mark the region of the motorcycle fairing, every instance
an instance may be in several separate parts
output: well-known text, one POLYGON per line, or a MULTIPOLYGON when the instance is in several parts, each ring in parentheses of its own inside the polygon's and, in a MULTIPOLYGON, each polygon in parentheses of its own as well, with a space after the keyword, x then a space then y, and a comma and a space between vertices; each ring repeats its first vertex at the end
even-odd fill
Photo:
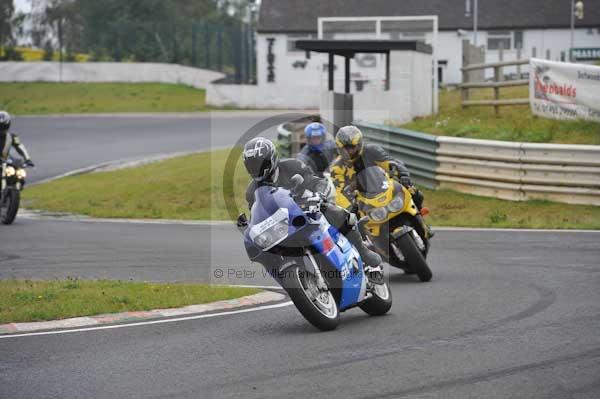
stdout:
MULTIPOLYGON (((249 235, 252 227, 266 220, 281 209, 287 209, 289 217, 288 236, 278 245, 285 246, 312 246, 329 264, 339 274, 341 283, 340 310, 346 309, 355 305, 364 298, 366 281, 360 256, 347 239, 328 223, 325 217, 321 215, 315 220, 308 221, 297 228, 292 224, 293 220, 299 217, 308 219, 287 190, 268 186, 260 186, 255 192, 255 201, 252 207, 250 222, 244 234, 245 245, 248 252, 260 250, 257 256, 250 258, 260 262, 262 249, 256 247, 249 235)), ((306 267, 306 259, 297 263, 306 267)), ((290 266, 289 262, 281 264, 286 268, 290 266)), ((308 273, 312 271, 307 268, 308 273)))

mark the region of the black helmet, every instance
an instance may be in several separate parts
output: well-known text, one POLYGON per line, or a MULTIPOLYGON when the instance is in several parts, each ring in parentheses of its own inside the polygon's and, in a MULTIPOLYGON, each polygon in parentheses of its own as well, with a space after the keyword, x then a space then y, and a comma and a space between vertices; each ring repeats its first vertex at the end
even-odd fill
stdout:
POLYGON ((252 178, 257 181, 262 181, 270 177, 277 167, 279 159, 276 147, 273 142, 265 138, 258 137, 248 141, 244 147, 242 156, 246 169, 252 178))
POLYGON ((346 126, 339 129, 336 135, 336 143, 339 153, 344 159, 353 161, 359 158, 362 154, 364 145, 363 144, 363 136, 361 131, 357 127, 349 125, 351 126, 346 126))
POLYGON ((5 111, 0 111, 0 134, 8 132, 9 129, 11 125, 11 117, 9 113, 5 111))

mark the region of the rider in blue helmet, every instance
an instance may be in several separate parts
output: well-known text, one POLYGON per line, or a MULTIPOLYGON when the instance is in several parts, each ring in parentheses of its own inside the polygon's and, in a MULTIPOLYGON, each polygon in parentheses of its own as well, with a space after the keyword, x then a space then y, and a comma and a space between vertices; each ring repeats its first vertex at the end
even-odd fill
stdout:
POLYGON ((307 143, 298 154, 297 158, 301 160, 312 169, 314 173, 320 177, 323 177, 323 172, 327 171, 330 164, 338 155, 337 148, 334 141, 327 137, 327 129, 322 123, 315 122, 308 124, 305 128, 305 135, 307 143))

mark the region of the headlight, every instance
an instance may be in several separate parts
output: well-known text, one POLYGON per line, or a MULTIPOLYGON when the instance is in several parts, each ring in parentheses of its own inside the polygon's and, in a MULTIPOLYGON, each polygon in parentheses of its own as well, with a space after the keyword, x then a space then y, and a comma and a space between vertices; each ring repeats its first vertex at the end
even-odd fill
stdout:
POLYGON ((15 171, 14 167, 10 166, 7 166, 5 170, 5 173, 7 177, 11 177, 15 175, 16 171, 15 171))
POLYGON ((399 211, 404 208, 404 204, 403 193, 399 193, 401 194, 395 197, 394 197, 387 207, 390 212, 394 213, 399 211))
POLYGON ((387 209, 385 207, 381 207, 379 208, 375 208, 369 211, 368 214, 370 218, 374 221, 383 221, 387 217, 388 213, 387 209))
POLYGON ((21 168, 16 171, 16 177, 20 180, 22 180, 26 178, 27 174, 25 170, 21 168))
POLYGON ((264 250, 268 250, 282 241, 287 237, 289 224, 288 217, 288 210, 281 208, 270 217, 258 224, 253 226, 248 234, 255 244, 264 250))
POLYGON ((269 249, 281 241, 287 236, 288 232, 288 225, 287 221, 283 221, 276 224, 264 232, 256 236, 254 239, 255 244, 260 247, 264 249, 269 249))

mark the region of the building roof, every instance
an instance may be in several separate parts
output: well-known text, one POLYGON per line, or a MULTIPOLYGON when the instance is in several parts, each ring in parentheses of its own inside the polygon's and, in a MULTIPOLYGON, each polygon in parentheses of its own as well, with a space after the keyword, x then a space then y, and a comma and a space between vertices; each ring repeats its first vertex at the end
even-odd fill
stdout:
POLYGON ((428 54, 432 54, 432 47, 419 41, 402 41, 380 40, 301 40, 296 42, 296 47, 301 50, 330 53, 343 56, 354 56, 355 53, 387 53, 392 50, 411 50, 428 54))
MULTIPOLYGON (((439 30, 472 29, 472 17, 465 17, 465 0, 262 0, 260 11, 258 32, 265 33, 317 32, 317 17, 392 16, 439 15, 439 30)), ((481 30, 570 28, 570 0, 491 0, 479 2, 478 25, 481 30)), ((585 0, 584 19, 575 21, 577 27, 600 28, 600 7, 594 7, 592 3, 596 1, 585 0)))

